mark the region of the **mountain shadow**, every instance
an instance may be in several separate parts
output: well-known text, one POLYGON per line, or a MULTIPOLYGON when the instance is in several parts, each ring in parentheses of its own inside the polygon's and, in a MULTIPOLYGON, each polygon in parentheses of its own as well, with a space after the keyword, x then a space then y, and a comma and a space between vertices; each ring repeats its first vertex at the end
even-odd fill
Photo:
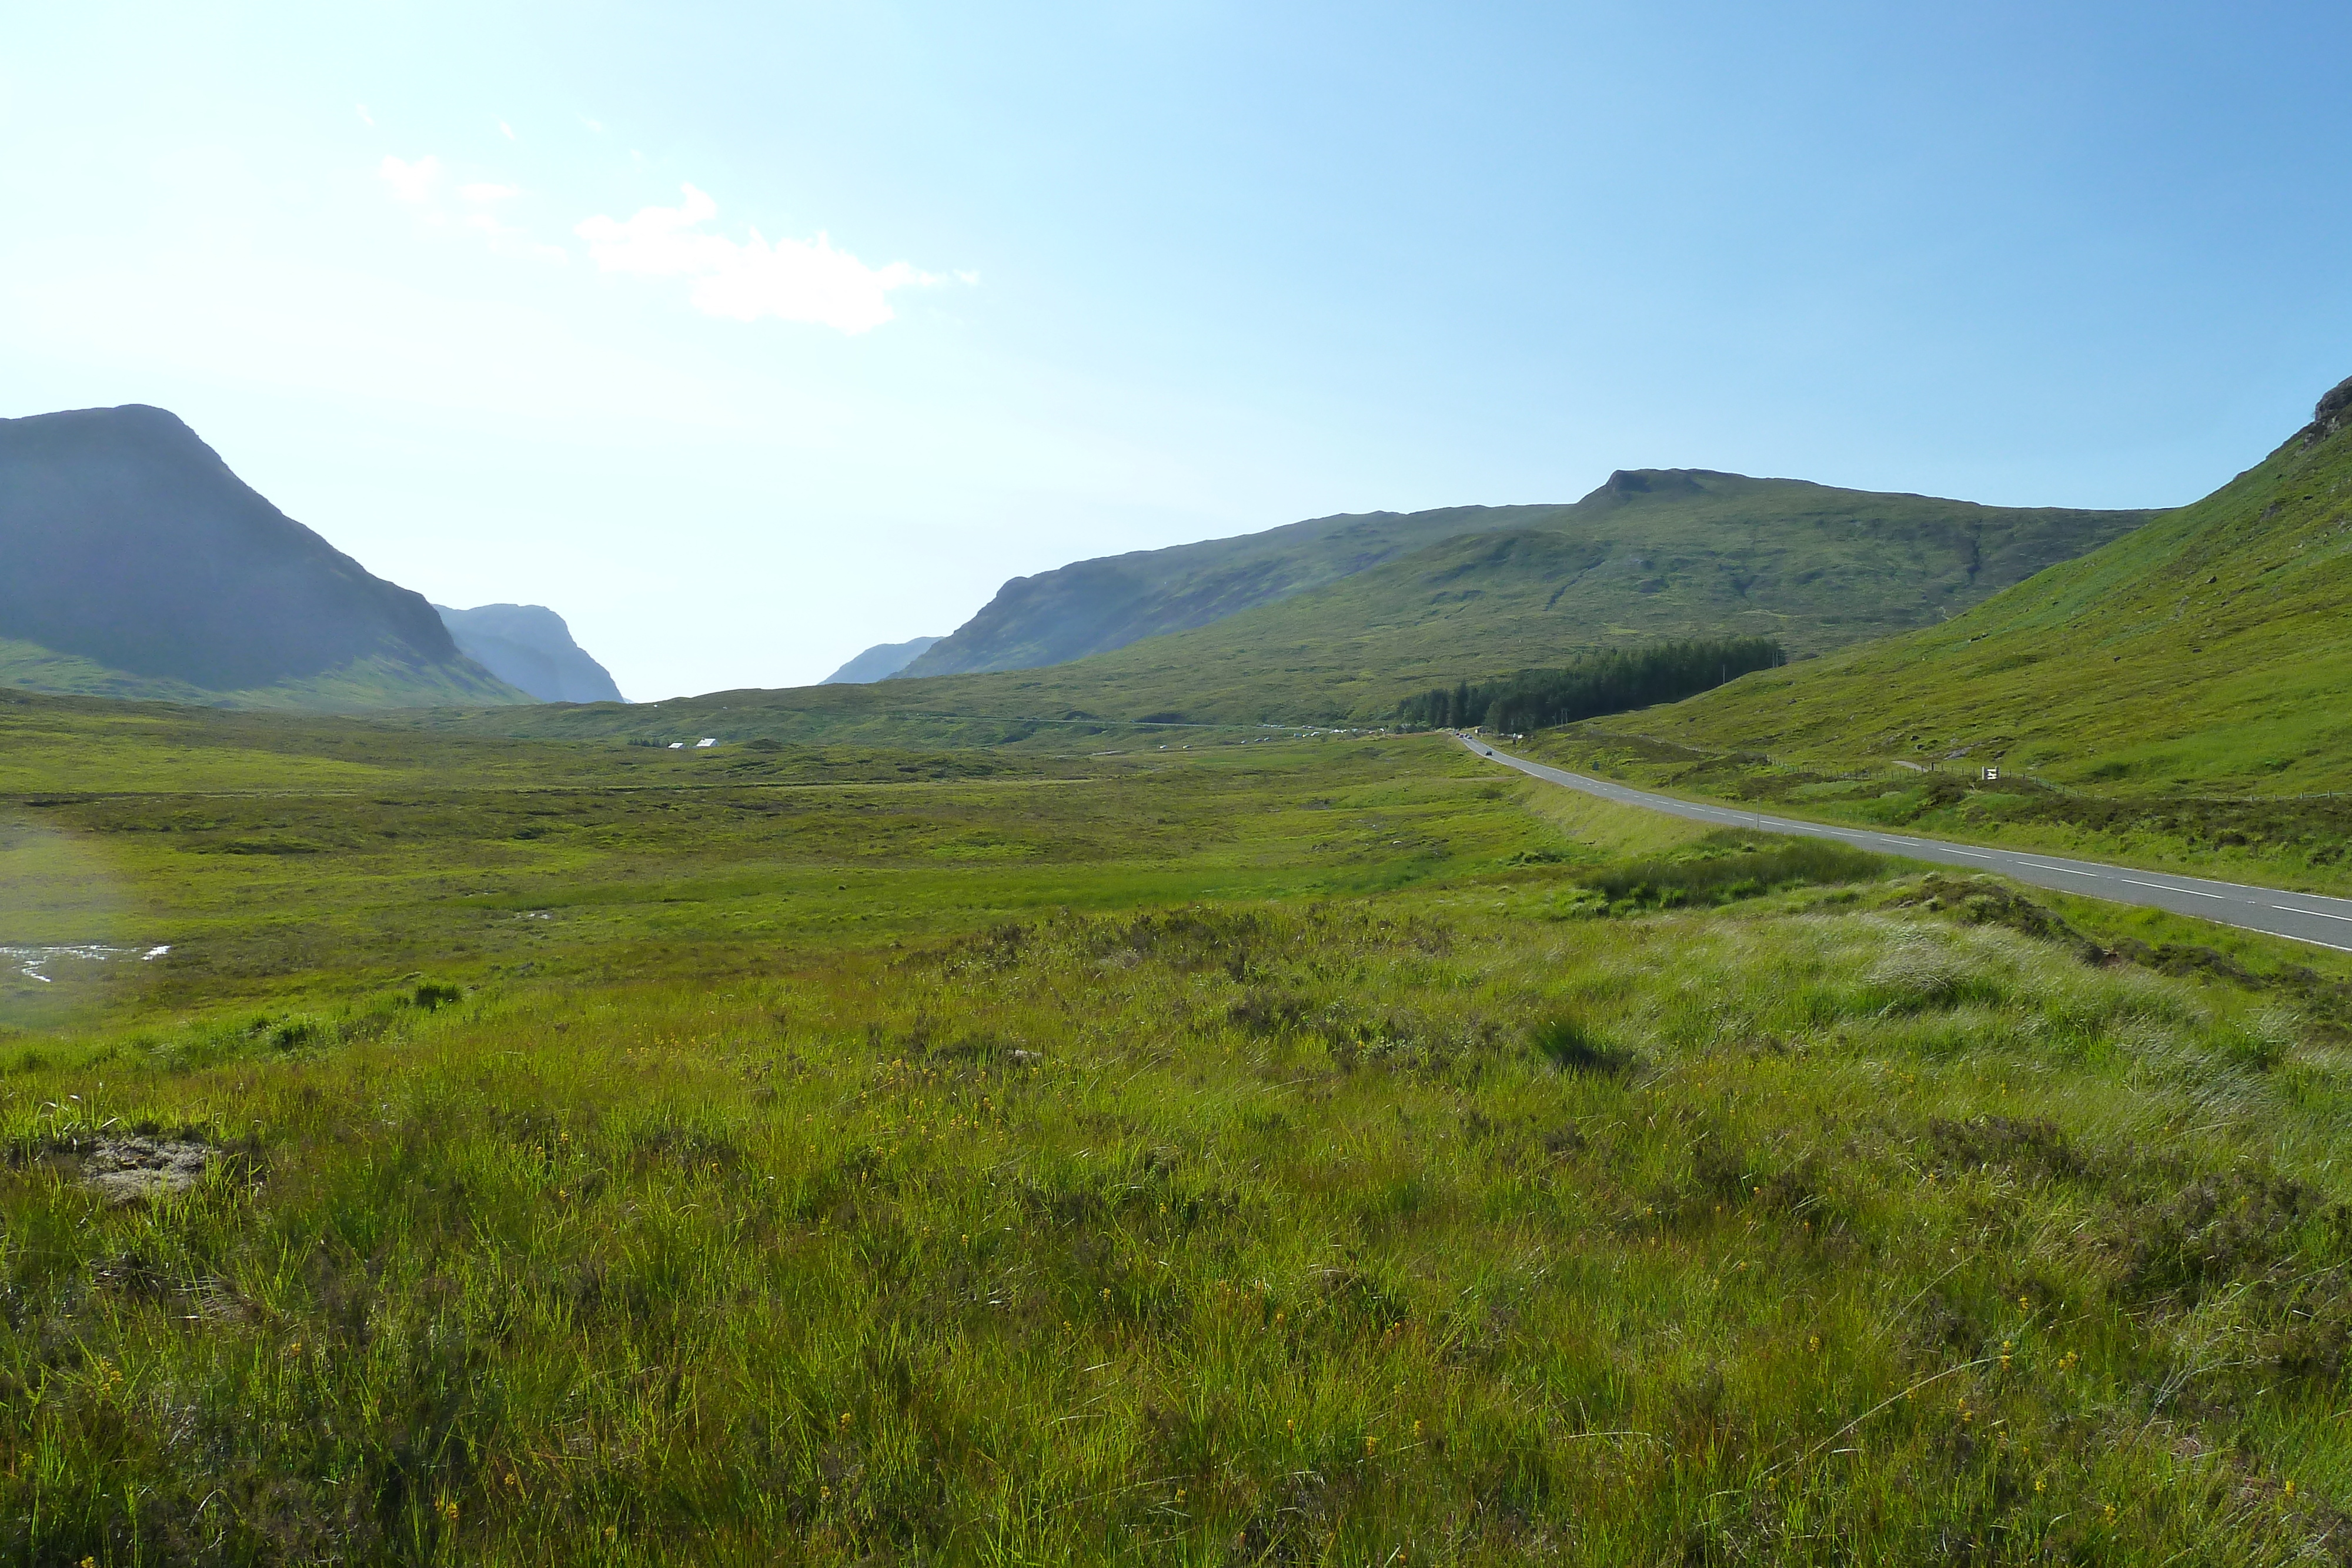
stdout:
POLYGON ((307 681, 337 688, 315 706, 382 706, 407 701, 513 702, 523 695, 465 659, 424 597, 376 577, 245 485, 185 423, 163 409, 131 405, 44 414, 0 422, 0 678, 30 686, 132 695, 291 692, 307 681))

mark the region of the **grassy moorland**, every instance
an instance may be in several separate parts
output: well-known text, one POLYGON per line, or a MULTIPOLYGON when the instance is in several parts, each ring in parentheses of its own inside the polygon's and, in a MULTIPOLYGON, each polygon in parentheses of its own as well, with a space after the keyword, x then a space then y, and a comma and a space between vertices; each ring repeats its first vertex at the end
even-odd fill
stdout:
POLYGON ((35 1563, 1423 1562, 2285 1563, 2352 1552, 2352 1448, 2340 1421, 2352 1328, 2349 968, 2246 936, 2199 973, 2161 974, 2095 910, 1727 837, 1493 777, 1439 740, 1332 741, 1100 758, 901 752, 672 753, 437 737, 362 724, 24 702, 0 710, 0 857, 16 941, 173 945, 154 964, 86 965, 0 1040, 0 1552, 35 1563), (210 1145, 205 1178, 182 1197, 109 1207, 74 1178, 99 1142, 135 1128, 210 1145))

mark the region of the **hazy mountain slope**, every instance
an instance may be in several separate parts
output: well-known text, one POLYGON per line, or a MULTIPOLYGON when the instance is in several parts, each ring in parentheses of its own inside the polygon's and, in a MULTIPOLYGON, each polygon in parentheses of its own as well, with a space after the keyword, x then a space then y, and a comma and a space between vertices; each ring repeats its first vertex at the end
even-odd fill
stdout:
POLYGON ((2149 514, 1991 508, 1969 503, 1840 490, 1801 482, 1669 470, 1620 475, 1545 529, 1457 538, 1327 587, 1174 637, 1156 639, 1074 665, 1069 687, 1034 672, 1083 706, 1088 685, 1151 695, 1150 705, 1200 717, 1385 716, 1408 688, 1554 664, 1578 651, 1664 637, 1742 633, 1777 636, 1795 653, 1821 650, 1937 621, 2032 573, 2126 532, 2149 514))
MULTIPOLYGON (((1237 538, 1084 562, 1007 584, 989 607, 898 677, 1042 666, 1252 614, 1279 646, 1258 650, 1286 663, 1300 642, 1335 648, 1345 638, 1363 669, 1486 674, 1625 635, 1750 632, 1790 635, 1795 647, 1826 647, 1923 624, 2141 524, 2150 514, 2005 508, 1696 470, 1622 471, 1578 503, 1326 518, 1237 538), (1286 616, 1266 608, 1306 594, 1318 606, 1286 616), (1489 661, 1467 671, 1444 662, 1457 654, 1489 661)), ((1216 685, 1257 681, 1255 656, 1227 639, 1183 645, 1244 666, 1216 685)))
POLYGON ((1565 527, 1456 538, 1339 581, 1200 627, 1047 668, 890 681, 871 686, 721 693, 618 715, 482 716, 482 727, 520 733, 653 735, 663 725, 725 737, 907 738, 919 734, 980 741, 1027 733, 1011 720, 1048 722, 1079 734, 1089 721, 1379 722, 1405 696, 1433 685, 1557 664, 1580 651, 1664 637, 1762 632, 1804 652, 1922 623, 1978 601, 2044 564, 2116 537, 2148 514, 2002 509, 1916 497, 1872 495, 1795 482, 1684 472, 1621 475, 1572 509, 1565 527))
POLYGON ((1795 759, 1940 756, 1966 747, 1968 758, 2122 789, 2305 792, 2352 789, 2352 381, 2323 399, 2313 423, 2219 491, 2080 559, 2056 567, 1941 626, 1743 681, 1719 693, 1642 716, 1642 732, 1706 747, 1752 747, 1795 759))
POLYGON ((189 692, 242 699, 253 693, 363 706, 461 699, 478 703, 523 700, 521 695, 463 658, 423 597, 375 577, 244 485, 185 424, 163 410, 133 405, 0 420, 0 638, 16 645, 5 658, 5 677, 37 684, 54 676, 84 692, 95 682, 131 695, 189 692))
POLYGON ((1028 668, 1066 662, 1146 638, 1194 627, 1330 582, 1455 535, 1530 524, 1565 508, 1549 506, 1450 507, 1411 514, 1378 513, 1320 517, 1244 536, 1081 561, 1032 577, 1013 579, 968 622, 901 671, 899 678, 1028 668))
POLYGON ((608 671, 576 643, 566 622, 554 611, 537 605, 495 604, 463 610, 434 606, 460 652, 504 681, 542 702, 591 703, 625 701, 608 671))
POLYGON ((843 664, 819 685, 866 684, 886 679, 904 669, 906 665, 944 639, 931 635, 899 643, 873 645, 843 664))

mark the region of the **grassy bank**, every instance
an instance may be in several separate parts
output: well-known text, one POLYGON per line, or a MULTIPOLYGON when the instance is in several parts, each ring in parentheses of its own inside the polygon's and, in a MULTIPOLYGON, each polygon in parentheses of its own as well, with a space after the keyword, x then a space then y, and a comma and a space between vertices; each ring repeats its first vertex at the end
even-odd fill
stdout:
POLYGON ((2005 768, 1996 781, 1982 779, 1983 765, 1965 757, 1910 768, 1885 764, 1855 768, 1782 760, 1753 751, 1706 749, 1642 734, 1654 714, 1542 731, 1512 749, 1561 766, 1675 793, 1766 807, 1801 817, 2073 855, 2157 869, 2326 893, 2352 893, 2352 794, 2245 796, 2115 790, 2065 786, 2005 768))

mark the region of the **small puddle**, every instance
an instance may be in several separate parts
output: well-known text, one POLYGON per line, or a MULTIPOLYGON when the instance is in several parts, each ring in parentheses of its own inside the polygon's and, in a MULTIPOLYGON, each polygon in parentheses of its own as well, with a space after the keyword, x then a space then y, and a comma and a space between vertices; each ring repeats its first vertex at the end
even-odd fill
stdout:
POLYGON ((45 984, 54 983, 56 977, 45 971, 53 965, 74 962, 105 962, 119 959, 134 959, 142 963, 161 958, 173 951, 170 944, 142 948, 92 944, 35 946, 0 946, 0 964, 15 965, 22 976, 45 984))

